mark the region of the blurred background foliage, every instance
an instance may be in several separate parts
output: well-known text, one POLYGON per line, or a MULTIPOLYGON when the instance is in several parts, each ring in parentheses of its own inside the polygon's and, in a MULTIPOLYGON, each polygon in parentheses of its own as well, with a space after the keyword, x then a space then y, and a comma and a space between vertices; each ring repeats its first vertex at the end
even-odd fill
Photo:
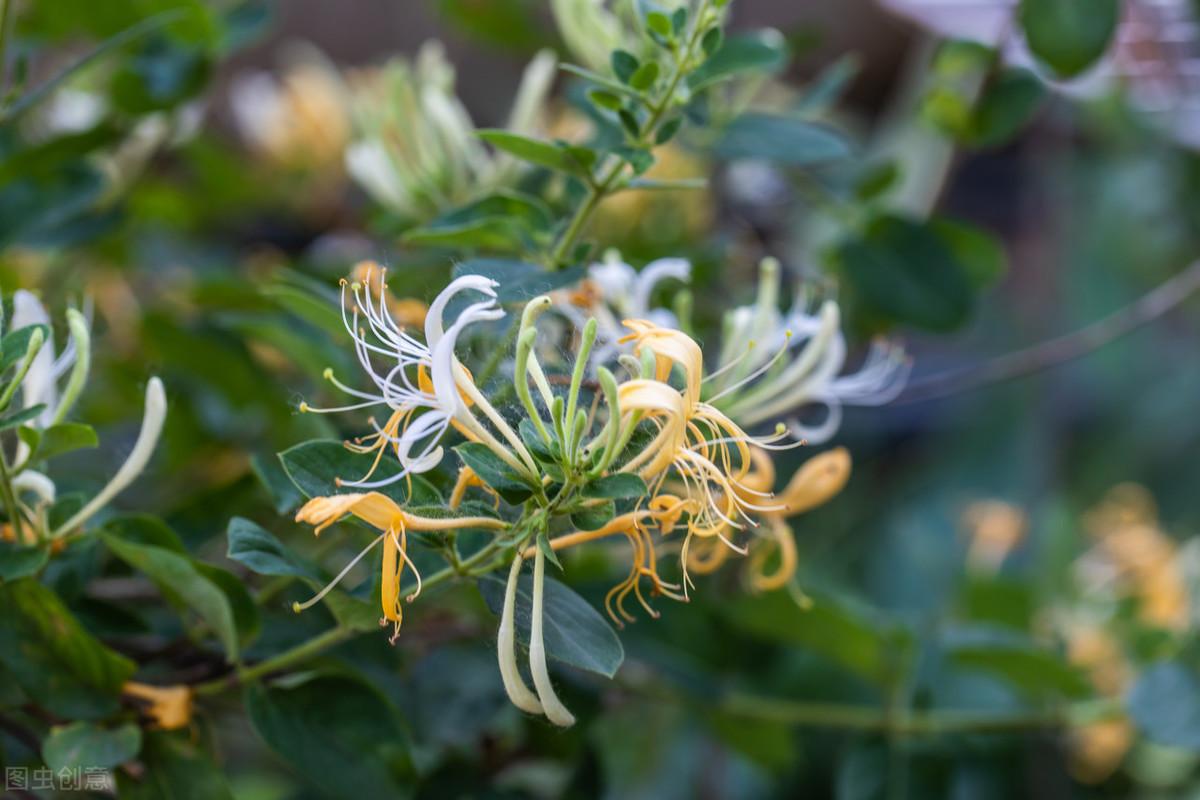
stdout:
MULTIPOLYGON (((723 308, 751 301, 759 259, 772 254, 786 265, 789 285, 835 286, 859 350, 878 332, 903 339, 916 365, 907 391, 889 407, 849 409, 835 442, 853 452, 854 476, 840 497, 796 522, 801 568, 793 590, 755 594, 735 568, 705 577, 691 601, 620 631, 626 660, 612 682, 565 668, 555 673, 581 724, 562 732, 509 706, 494 667, 493 618, 473 584, 446 585, 413 609, 394 648, 350 592, 336 621, 356 633, 273 682, 226 687, 228 649, 211 617, 164 579, 146 580, 128 541, 171 552, 221 590, 242 664, 260 664, 330 628, 330 611, 291 612, 305 590, 288 578, 347 545, 313 538, 289 519, 300 498, 274 455, 301 441, 354 433, 296 408, 301 397, 323 397, 321 371, 353 363, 336 314, 336 281, 363 257, 389 265, 395 294, 428 300, 466 250, 520 249, 522 208, 506 206, 490 218, 446 216, 472 197, 435 163, 413 196, 356 179, 344 153, 376 125, 404 144, 385 116, 406 85, 448 81, 479 128, 511 126, 521 71, 542 47, 596 70, 549 6, 533 0, 209 2, 170 0, 1 0, 7 19, 0 143, 0 287, 35 290, 51 310, 80 305, 93 317, 94 377, 74 416, 96 427, 102 447, 54 460, 59 491, 100 487, 130 449, 148 376, 162 376, 171 409, 153 466, 103 520, 103 536, 74 543, 31 578, 8 542, 0 578, 0 758, 6 767, 104 766, 119 797, 724 797, 948 798, 1189 797, 1200 791, 1200 674, 1194 621, 1200 588, 1198 305, 1183 301, 1195 286, 1200 130, 1192 53, 1200 44, 1191 5, 1110 0, 942 4, 887 0, 814 5, 736 0, 720 59, 754 79, 719 85, 687 109, 688 125, 655 152, 648 180, 705 180, 705 188, 622 193, 600 204, 588 236, 636 265, 667 255, 690 258, 696 330, 715 331, 723 308), (185 697, 115 695, 134 674, 141 685, 210 688, 185 697), (227 558, 235 529, 270 553, 227 558), (390 102, 372 101, 371 81, 384 81, 390 102), (1136 302, 1166 282, 1154 305, 1136 302)), ((534 129, 548 138, 601 141, 620 125, 583 80, 562 71, 534 129)), ((480 143, 491 185, 541 195, 557 218, 579 189, 550 169, 513 173, 480 143)), ((571 555, 563 579, 598 607, 613 573, 604 554, 571 555)), ((803 456, 779 460, 785 479, 803 456)))

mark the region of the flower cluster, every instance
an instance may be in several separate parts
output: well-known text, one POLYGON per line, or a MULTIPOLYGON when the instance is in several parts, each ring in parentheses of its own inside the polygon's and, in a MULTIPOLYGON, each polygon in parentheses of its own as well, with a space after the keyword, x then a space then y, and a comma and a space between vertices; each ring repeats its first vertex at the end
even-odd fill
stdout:
POLYGON ((131 484, 145 468, 156 447, 166 415, 166 397, 161 381, 153 376, 147 384, 144 414, 138 438, 125 460, 102 489, 60 522, 51 521, 58 499, 56 481, 38 467, 50 455, 96 443, 91 428, 65 421, 87 385, 91 361, 91 334, 87 316, 74 308, 65 315, 71 339, 56 354, 52 322, 44 306, 32 293, 19 289, 12 298, 13 314, 5 337, 3 372, 13 371, 0 391, 0 413, 19 403, 21 409, 6 417, 8 425, 19 425, 17 449, 10 464, 4 455, 4 491, 14 495, 5 499, 10 518, 0 531, 0 538, 35 547, 48 542, 59 547, 131 484))
MULTIPOLYGON (((458 357, 459 341, 504 317, 495 280, 470 273, 454 279, 426 309, 420 333, 396 318, 381 267, 364 263, 342 287, 342 319, 371 388, 358 390, 327 370, 325 378, 354 402, 329 409, 302 404, 300 410, 318 413, 369 411, 372 434, 347 442, 348 449, 365 456, 362 474, 338 476, 339 493, 311 499, 296 516, 320 532, 350 514, 376 530, 375 538, 344 571, 299 610, 321 599, 365 555, 381 545, 381 622, 399 634, 403 604, 417 598, 423 581, 409 553, 409 532, 448 536, 467 529, 493 532, 492 543, 454 567, 468 575, 467 562, 486 572, 507 563, 509 572, 500 623, 499 660, 505 687, 516 706, 566 726, 574 721, 550 682, 543 639, 545 563, 570 548, 611 538, 629 542, 630 573, 606 595, 606 610, 618 624, 636 619, 627 606, 632 597, 650 616, 658 616, 649 600, 657 595, 684 601, 695 587, 690 574, 714 571, 732 552, 749 556, 750 582, 756 590, 775 590, 791 581, 797 565, 796 543, 786 520, 829 500, 848 480, 851 459, 843 448, 811 458, 776 496, 772 452, 806 443, 780 422, 766 435, 752 435, 733 416, 740 411, 755 424, 778 398, 834 404, 890 388, 904 376, 891 355, 884 371, 875 358, 856 377, 836 377, 846 353, 840 331, 803 326, 766 359, 746 331, 733 331, 744 351, 707 374, 703 350, 670 312, 650 308, 650 292, 661 279, 688 280, 690 265, 674 258, 655 262, 640 274, 614 256, 592 268, 585 286, 565 302, 543 295, 528 301, 514 327, 510 384, 498 388, 474 376, 458 357), (434 514, 407 506, 389 487, 441 467, 451 429, 465 442, 456 448, 463 461, 447 507, 434 514), (516 626, 517 585, 526 559, 534 562, 529 654, 530 690, 517 665, 516 626), (547 359, 562 331, 540 321, 554 307, 571 321, 569 370, 557 373, 547 359), (679 579, 669 582, 659 573, 660 549, 678 553, 679 579), (790 352, 792 339, 807 340, 790 364, 775 368, 790 352), (467 514, 465 497, 476 488, 486 494, 467 514), (411 570, 414 588, 404 591, 401 578, 411 570), (516 399, 506 407, 496 405, 502 395, 516 399)), ((760 308, 777 290, 773 264, 766 266, 769 285, 760 292, 760 308)), ((808 325, 803 313, 789 319, 808 325)))

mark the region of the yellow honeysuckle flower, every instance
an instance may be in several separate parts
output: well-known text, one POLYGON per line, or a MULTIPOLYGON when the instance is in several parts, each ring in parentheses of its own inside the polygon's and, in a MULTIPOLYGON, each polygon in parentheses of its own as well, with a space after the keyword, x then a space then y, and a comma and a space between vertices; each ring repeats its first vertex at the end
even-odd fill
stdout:
POLYGON ((968 530, 970 540, 966 563, 974 570, 993 574, 1001 565, 1007 556, 1024 538, 1028 522, 1024 512, 1012 504, 996 500, 986 500, 972 503, 963 513, 963 520, 968 530))
POLYGON ((661 491, 668 476, 683 485, 681 495, 688 499, 687 535, 682 547, 685 592, 688 585, 689 547, 692 536, 715 537, 731 549, 745 552, 731 541, 730 532, 755 524, 752 512, 782 511, 783 505, 761 505, 770 493, 747 480, 752 464, 751 447, 778 448, 774 443, 787 434, 778 430, 774 437, 751 437, 719 409, 700 399, 703 380, 703 351, 693 339, 680 331, 661 327, 645 320, 628 320, 624 323, 632 332, 623 341, 633 342, 636 354, 650 353, 654 360, 655 380, 630 381, 637 387, 622 395, 622 411, 639 410, 659 425, 659 434, 651 445, 620 468, 624 471, 636 470, 651 485, 652 497, 661 491), (675 366, 683 372, 684 388, 679 393, 666 388, 675 366), (668 400, 670 392, 678 394, 678 400, 668 400))
POLYGON ((1139 601, 1138 612, 1143 622, 1171 630, 1181 630, 1189 626, 1191 597, 1175 542, 1161 529, 1154 500, 1147 490, 1135 484, 1123 484, 1111 489, 1100 505, 1085 516, 1085 525, 1097 543, 1092 553, 1081 560, 1081 565, 1102 563, 1105 572, 1113 572, 1119 588, 1139 601))
MULTIPOLYGON (((768 536, 753 539, 749 545, 748 578, 752 587, 759 591, 771 591, 784 587, 793 576, 797 565, 797 554, 794 534, 786 519, 804 513, 826 502, 842 490, 848 480, 851 469, 850 454, 843 448, 837 448, 812 457, 796 472, 782 491, 774 495, 773 499, 777 506, 754 514, 764 523, 768 536), (769 571, 769 561, 778 552, 778 563, 773 571, 769 571)), ((756 496, 770 493, 775 481, 775 469, 769 454, 760 448, 750 447, 753 468, 741 482, 742 489, 753 491, 756 496)), ((712 573, 726 561, 730 550, 714 538, 700 543, 696 550, 689 552, 688 567, 701 574, 712 573)))
POLYGON ((402 620, 400 585, 405 565, 411 568, 417 583, 415 591, 403 599, 410 603, 419 595, 421 587, 420 573, 407 554, 407 530, 442 531, 468 527, 503 528, 505 523, 490 517, 429 518, 411 514, 390 498, 378 492, 344 494, 312 498, 296 514, 295 521, 315 525, 314 533, 318 534, 348 514, 357 517, 382 532, 363 550, 328 584, 310 600, 293 605, 297 613, 320 601, 361 559, 382 542, 384 548, 381 564, 381 602, 383 617, 380 625, 393 624, 392 642, 398 635, 402 620))
POLYGON ((186 727, 191 720, 193 704, 193 692, 191 687, 183 685, 163 687, 130 681, 125 683, 122 688, 122 694, 138 701, 145 715, 151 719, 155 727, 166 730, 173 730, 186 727))

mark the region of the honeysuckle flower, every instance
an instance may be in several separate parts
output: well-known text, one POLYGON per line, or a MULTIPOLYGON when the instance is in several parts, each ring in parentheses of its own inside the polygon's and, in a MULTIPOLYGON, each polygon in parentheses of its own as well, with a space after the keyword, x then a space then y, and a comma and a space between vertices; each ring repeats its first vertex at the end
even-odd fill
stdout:
MULTIPOLYGON (((757 591, 772 591, 783 587, 792 579, 797 567, 797 551, 794 534, 787 520, 822 505, 840 492, 850 477, 851 463, 849 453, 843 448, 836 448, 812 457, 795 472, 783 490, 772 496, 772 505, 755 512, 763 527, 753 529, 756 533, 765 528, 765 534, 753 536, 748 546, 747 577, 752 588, 757 591), (772 558, 777 558, 777 565, 770 570, 772 558)), ((751 447, 753 468, 740 482, 739 490, 753 492, 752 499, 770 494, 774 488, 776 473, 770 454, 760 448, 751 447)), ((714 538, 700 542, 689 554, 688 566, 694 572, 703 574, 713 572, 723 564, 731 551, 714 538)))
POLYGON ((1191 622, 1191 594, 1177 545, 1159 526, 1157 510, 1152 497, 1143 487, 1133 484, 1123 484, 1111 489, 1101 504, 1086 515, 1084 523, 1096 542, 1095 546, 1078 561, 1076 567, 1083 588, 1093 596, 1134 597, 1137 601, 1138 616, 1146 624, 1172 630, 1184 630, 1191 622))
MULTIPOLYGON (((345 162, 350 175, 376 200, 403 219, 419 222, 514 180, 520 165, 510 156, 490 153, 476 135, 476 130, 468 112, 454 92, 455 73, 438 41, 425 42, 412 63, 397 57, 371 75, 360 76, 351 89, 355 139, 346 151, 345 162)), ((536 136, 542 124, 543 108, 554 77, 557 60, 549 50, 538 53, 525 70, 506 128, 516 133, 536 136)))
POLYGON ((283 72, 277 77, 264 71, 238 76, 230 88, 230 102, 236 124, 242 136, 256 152, 283 167, 323 172, 340 171, 345 150, 350 138, 350 116, 346 99, 347 89, 335 67, 318 51, 309 45, 293 44, 285 51, 283 72))
POLYGON ((777 308, 780 278, 778 262, 768 258, 761 264, 758 297, 753 305, 740 307, 727 314, 719 362, 705 391, 710 403, 747 428, 786 417, 792 435, 815 445, 829 440, 840 426, 843 405, 875 406, 889 403, 903 390, 911 366, 901 347, 881 339, 875 340, 858 372, 841 375, 847 355, 847 343, 840 327, 840 309, 834 300, 824 300, 816 313, 810 313, 804 295, 798 295, 786 317, 777 308), (825 408, 824 418, 815 424, 801 419, 800 414, 813 408, 825 408))
POLYGON ((690 280, 691 266, 687 260, 679 258, 663 258, 649 263, 640 272, 624 261, 616 250, 607 250, 602 261, 590 265, 587 277, 575 291, 559 293, 556 308, 580 330, 588 318, 596 319, 598 339, 590 357, 595 365, 611 363, 625 349, 618 343, 626 334, 621 319, 643 319, 665 328, 679 328, 679 321, 672 311, 651 306, 654 289, 664 281, 673 280, 686 283, 690 280))
POLYGON ((340 479, 341 486, 375 489, 434 468, 445 455, 439 441, 452 425, 470 440, 484 442, 516 470, 536 472, 533 461, 519 437, 482 394, 455 355, 456 339, 469 324, 501 318, 504 312, 495 305, 495 282, 483 276, 467 275, 455 279, 434 299, 424 318, 424 343, 409 333, 393 317, 386 300, 385 281, 371 278, 374 265, 360 266, 369 279, 362 282, 342 282, 342 320, 353 341, 359 363, 374 386, 374 391, 361 391, 344 384, 328 369, 325 376, 334 386, 359 401, 342 407, 320 408, 301 403, 301 410, 322 413, 360 410, 382 406, 392 410, 389 419, 375 433, 350 445, 351 449, 377 455, 367 474, 354 480, 340 479), (464 309, 447 330, 442 318, 450 299, 465 291, 481 292, 487 299, 464 309), (391 448, 403 468, 389 477, 371 480, 386 450, 391 448), (475 407, 499 432, 506 446, 473 414, 475 407))
MULTIPOLYGON (((1119 698, 1127 692, 1133 678, 1133 670, 1119 642, 1100 624, 1094 621, 1072 620, 1064 632, 1069 663, 1084 672, 1097 693, 1105 697, 1119 698)), ((1099 783, 1113 774, 1132 745, 1135 737, 1132 723, 1125 716, 1092 722, 1072 728, 1069 738, 1069 765, 1072 775, 1082 782, 1092 784, 1099 783)))
POLYGON ((751 468, 751 446, 775 449, 799 445, 800 441, 779 445, 787 432, 778 429, 772 437, 751 437, 719 409, 701 400, 703 377, 702 352, 698 344, 684 333, 659 327, 646 320, 627 320, 624 325, 634 332, 626 336, 639 356, 648 356, 655 376, 622 383, 619 394, 621 414, 630 415, 629 425, 635 424, 634 413, 658 429, 653 441, 621 466, 620 470, 636 472, 651 486, 651 499, 660 494, 668 479, 680 483, 688 517, 681 557, 684 568, 684 589, 688 588, 688 547, 693 536, 716 537, 729 547, 745 553, 728 537, 728 532, 757 524, 751 513, 780 508, 768 494, 743 482, 751 468), (676 367, 682 372, 684 387, 677 391, 666 383, 676 367))
POLYGON ((153 376, 147 383, 144 413, 138 436, 131 451, 119 469, 105 486, 78 511, 51 534, 51 538, 58 538, 82 527, 85 522, 106 506, 138 477, 145 468, 154 452, 161 434, 167 411, 165 392, 161 380, 153 376))
POLYGON ((1009 503, 997 500, 974 501, 963 513, 963 521, 968 530, 969 540, 967 563, 974 570, 986 573, 993 573, 998 570, 1012 550, 1017 547, 1024 538, 1029 522, 1021 509, 1009 503))
POLYGON ((121 691, 124 696, 134 699, 156 728, 164 730, 174 730, 187 727, 191 720, 194 694, 190 686, 182 685, 162 687, 130 681, 124 684, 121 691))
POLYGON ((53 329, 49 315, 39 300, 29 291, 19 290, 14 293, 11 329, 15 331, 29 326, 42 325, 46 331, 42 345, 33 357, 19 385, 24 409, 41 405, 45 407, 31 424, 42 429, 63 421, 73 406, 86 382, 90 365, 90 333, 87 318, 75 309, 68 309, 67 320, 71 337, 62 351, 55 354, 53 329), (60 393, 59 382, 69 374, 67 382, 60 393))
POLYGON ((414 601, 421 591, 421 575, 407 553, 407 534, 408 530, 425 531, 444 531, 465 528, 503 528, 504 521, 489 517, 428 518, 409 513, 392 499, 378 492, 343 494, 311 498, 295 515, 296 521, 313 525, 317 535, 349 514, 382 531, 330 582, 308 601, 293 605, 298 613, 323 599, 349 572, 363 558, 382 542, 384 548, 381 563, 381 585, 382 625, 393 624, 392 642, 399 635, 403 614, 400 586, 405 566, 411 569, 417 582, 415 590, 402 600, 409 602, 414 601))

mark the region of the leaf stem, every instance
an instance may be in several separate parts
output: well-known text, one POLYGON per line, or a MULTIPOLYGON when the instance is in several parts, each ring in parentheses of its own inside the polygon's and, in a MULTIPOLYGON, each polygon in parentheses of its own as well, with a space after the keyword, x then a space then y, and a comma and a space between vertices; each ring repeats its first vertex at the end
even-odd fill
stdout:
MULTIPOLYGON (((551 269, 557 270, 565 267, 565 259, 597 207, 612 191, 613 185, 622 173, 625 163, 619 158, 598 181, 589 180, 588 194, 583 204, 579 207, 551 252, 549 259, 551 269)), ((660 96, 658 101, 650 106, 650 116, 642 129, 640 138, 642 142, 651 141, 681 82, 686 74, 697 44, 700 40, 705 23, 711 0, 703 0, 693 18, 693 26, 686 45, 676 57, 671 77, 664 92, 660 96)))
POLYGON ((738 716, 802 727, 816 727, 889 734, 900 737, 914 737, 979 733, 1012 733, 1030 730, 1064 728, 1117 717, 1124 713, 1119 699, 1090 700, 1049 710, 1009 713, 956 710, 916 711, 898 715, 870 707, 822 703, 806 703, 739 693, 728 695, 721 703, 722 710, 738 716))
POLYGON ((21 513, 16 501, 16 496, 12 488, 11 477, 6 455, 0 450, 0 496, 3 500, 9 518, 9 522, 13 528, 14 538, 17 543, 21 544, 25 543, 24 534, 24 524, 21 513))

